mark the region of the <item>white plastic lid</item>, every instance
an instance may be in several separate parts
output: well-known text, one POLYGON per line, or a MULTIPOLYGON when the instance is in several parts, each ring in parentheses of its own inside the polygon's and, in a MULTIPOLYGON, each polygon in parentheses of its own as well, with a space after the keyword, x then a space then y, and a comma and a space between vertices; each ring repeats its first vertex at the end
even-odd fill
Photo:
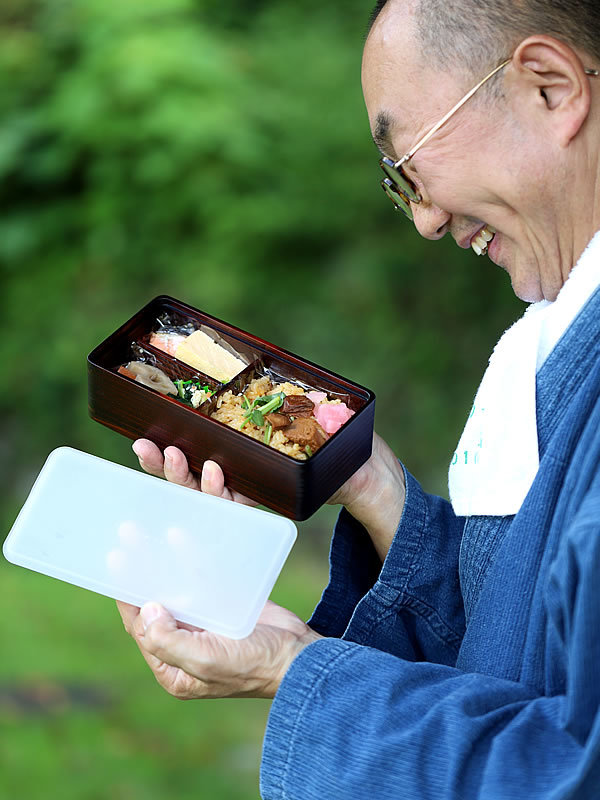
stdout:
POLYGON ((51 452, 3 546, 4 555, 10 562, 139 607, 151 599, 163 605, 179 620, 232 638, 244 638, 252 631, 298 533, 293 521, 268 512, 228 501, 188 489, 68 447, 62 447, 51 452))

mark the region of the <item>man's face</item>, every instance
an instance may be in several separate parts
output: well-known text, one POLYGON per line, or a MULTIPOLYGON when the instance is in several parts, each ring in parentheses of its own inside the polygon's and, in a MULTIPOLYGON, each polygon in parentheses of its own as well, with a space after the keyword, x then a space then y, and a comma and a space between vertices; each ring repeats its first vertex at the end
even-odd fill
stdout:
MULTIPOLYGON (((539 143, 522 129, 520 116, 511 106, 510 101, 482 102, 476 95, 448 121, 412 158, 405 170, 423 195, 423 203, 412 206, 416 228, 424 237, 436 239, 449 232, 460 247, 469 248, 485 225, 497 231, 488 248, 488 257, 509 273, 515 294, 525 300, 554 299, 563 282, 556 243, 555 228, 551 202, 540 203, 540 188, 550 176, 538 155, 539 143)), ((433 71, 421 57, 407 2, 390 2, 377 21, 366 43, 363 60, 362 84, 372 132, 381 151, 395 161, 404 155, 484 74, 474 79, 433 71), (387 129, 382 142, 379 135, 387 129), (389 124, 380 124, 383 116, 389 124)))

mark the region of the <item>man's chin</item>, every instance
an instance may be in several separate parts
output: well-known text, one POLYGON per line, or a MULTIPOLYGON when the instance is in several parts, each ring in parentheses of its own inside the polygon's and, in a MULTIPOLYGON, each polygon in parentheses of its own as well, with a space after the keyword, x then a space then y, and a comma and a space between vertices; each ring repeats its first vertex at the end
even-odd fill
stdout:
POLYGON ((543 295, 539 292, 523 290, 523 291, 516 289, 513 284, 513 290, 516 296, 521 300, 527 303, 535 303, 540 301, 544 299, 543 295))
POLYGON ((539 277, 534 269, 520 268, 512 253, 507 251, 507 243, 503 237, 497 234, 492 241, 487 255, 493 263, 505 271, 509 275, 514 294, 520 299, 528 303, 533 303, 545 299, 539 277))
POLYGON ((525 278, 513 275, 509 269, 503 265, 499 265, 509 274, 513 291, 518 298, 528 303, 534 303, 545 299, 542 290, 540 283, 538 279, 533 279, 530 275, 525 278))

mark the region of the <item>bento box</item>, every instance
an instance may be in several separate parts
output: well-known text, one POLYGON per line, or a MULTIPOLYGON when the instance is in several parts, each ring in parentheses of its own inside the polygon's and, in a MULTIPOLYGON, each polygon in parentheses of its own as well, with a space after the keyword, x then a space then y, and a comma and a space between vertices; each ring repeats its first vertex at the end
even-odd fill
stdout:
POLYGON ((167 295, 154 298, 92 351, 88 357, 89 416, 100 423, 132 439, 149 438, 162 449, 173 444, 184 452, 193 471, 200 472, 205 459, 215 460, 222 467, 228 486, 261 504, 292 519, 304 520, 317 510, 371 456, 375 399, 372 391, 167 295))

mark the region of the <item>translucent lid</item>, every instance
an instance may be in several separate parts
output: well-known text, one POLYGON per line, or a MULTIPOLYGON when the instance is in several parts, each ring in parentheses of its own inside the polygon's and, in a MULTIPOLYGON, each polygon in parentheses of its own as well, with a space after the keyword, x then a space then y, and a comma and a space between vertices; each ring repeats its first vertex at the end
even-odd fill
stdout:
POLYGON ((3 546, 4 555, 10 562, 107 596, 140 606, 151 599, 162 604, 179 620, 233 638, 242 638, 250 634, 298 534, 294 523, 283 517, 185 488, 71 448, 62 447, 51 452, 3 546))

